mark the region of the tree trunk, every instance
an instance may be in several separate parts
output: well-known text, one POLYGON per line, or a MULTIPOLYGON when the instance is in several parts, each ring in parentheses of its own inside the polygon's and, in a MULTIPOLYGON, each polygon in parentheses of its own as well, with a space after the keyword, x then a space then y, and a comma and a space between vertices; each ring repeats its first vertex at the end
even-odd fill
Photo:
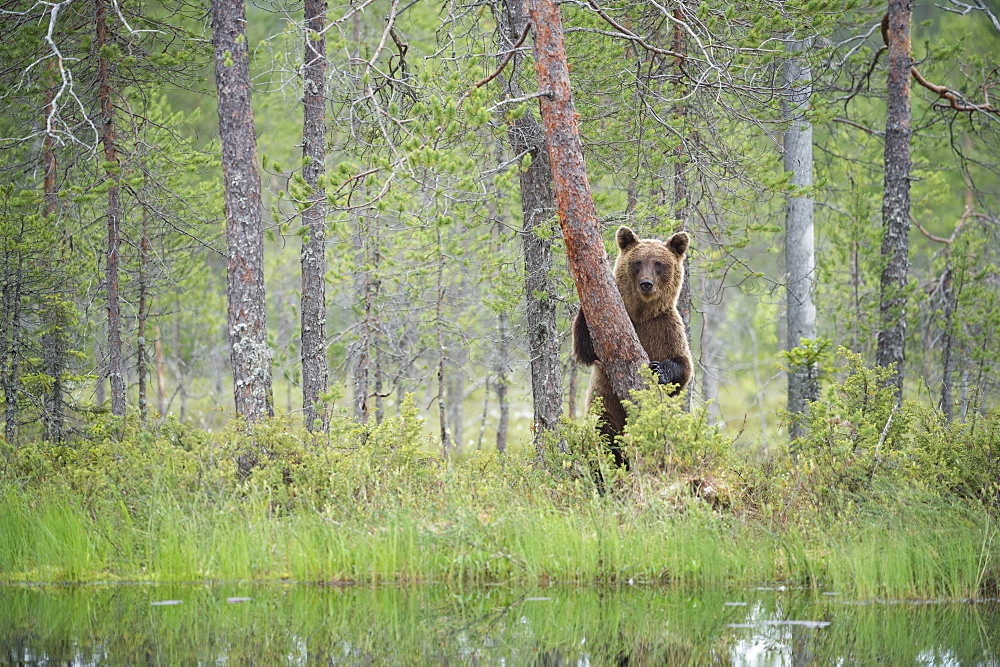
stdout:
MULTIPOLYGON (((690 206, 687 173, 688 156, 685 151, 685 137, 681 134, 675 154, 673 185, 674 189, 673 196, 674 216, 679 225, 677 231, 689 231, 690 206)), ((684 271, 676 307, 682 319, 686 339, 690 345, 691 337, 692 292, 691 287, 690 253, 685 253, 683 264, 684 271)), ((686 32, 684 28, 686 19, 682 8, 678 7, 674 12, 675 23, 672 29, 672 48, 677 55, 685 53, 686 32)), ((674 115, 678 120, 678 126, 682 127, 686 125, 685 118, 687 111, 686 105, 682 102, 675 105, 674 115)), ((690 390, 683 393, 681 399, 686 411, 691 411, 693 382, 690 390)), ((683 60, 679 55, 676 63, 678 80, 683 76, 682 68, 683 60)))
POLYGON ((325 173, 325 77, 326 63, 324 30, 326 7, 326 0, 305 0, 305 40, 303 74, 304 83, 303 148, 303 177, 309 188, 307 207, 302 213, 302 224, 308 230, 301 249, 302 292, 301 297, 301 346, 303 397, 303 418, 307 429, 328 432, 329 426, 328 410, 321 402, 321 396, 328 391, 328 372, 325 343, 326 330, 325 275, 326 270, 325 251, 326 213, 324 189, 319 184, 325 173))
POLYGON ((100 102, 102 119, 101 139, 103 146, 107 177, 111 183, 108 189, 107 230, 105 289, 108 323, 108 374, 111 390, 111 414, 117 416, 125 416, 126 404, 119 292, 119 268, 121 237, 120 177, 118 164, 110 72, 110 62, 103 55, 103 48, 107 43, 106 5, 104 0, 96 0, 96 50, 98 54, 98 94, 100 102))
POLYGON ((442 455, 447 456, 449 451, 451 438, 449 433, 445 398, 446 394, 445 369, 447 357, 444 343, 443 324, 443 304, 445 297, 445 291, 443 275, 445 259, 440 225, 436 225, 436 244, 438 254, 436 272, 436 300, 435 327, 437 354, 437 393, 438 413, 442 455))
MULTIPOLYGON (((785 253, 786 267, 786 303, 787 315, 786 350, 792 350, 800 345, 801 339, 816 339, 816 311, 813 299, 816 280, 815 266, 813 202, 811 195, 789 197, 786 212, 785 253)), ((811 72, 807 64, 796 55, 810 46, 808 42, 788 41, 784 47, 789 56, 784 65, 784 76, 787 92, 784 107, 790 123, 784 134, 784 169, 791 173, 790 184, 797 188, 809 188, 813 185, 812 125, 804 116, 809 108, 811 92, 811 72)), ((791 420, 789 435, 792 440, 802 435, 801 415, 805 413, 808 403, 818 399, 818 387, 815 363, 806 365, 790 364, 787 397, 791 420)))
POLYGON ((604 246, 590 189, 569 81, 560 11, 554 0, 530 0, 529 7, 534 33, 534 52, 539 90, 547 93, 540 102, 552 175, 553 187, 570 268, 584 313, 591 313, 587 320, 597 357, 601 359, 615 395, 624 400, 629 397, 629 392, 644 386, 639 369, 648 365, 648 357, 640 344, 615 283, 607 253, 604 246))
POLYGON ((155 340, 154 341, 154 361, 156 370, 157 382, 157 405, 159 417, 162 419, 166 413, 165 381, 164 374, 164 362, 162 346, 162 341, 160 325, 157 322, 154 329, 155 340))
MULTIPOLYGON (((242 0, 212 0, 211 4, 220 136, 221 141, 226 213, 228 326, 236 412, 252 423, 273 415, 271 355, 266 338, 266 316, 263 265, 263 233, 261 215, 261 192, 250 90, 245 6, 242 0)), ((255 454, 248 452, 239 456, 240 471, 246 474, 256 461, 255 454)))
POLYGON ((901 401, 904 380, 906 287, 908 266, 908 238, 910 199, 910 80, 912 63, 910 37, 911 8, 909 0, 889 0, 885 34, 888 47, 887 117, 884 155, 884 195, 882 211, 884 233, 881 250, 885 263, 880 282, 880 328, 877 347, 877 363, 885 368, 895 363, 895 374, 893 380, 897 401, 901 401))
POLYGON ((146 332, 150 298, 148 294, 149 284, 149 277, 147 272, 149 256, 148 216, 144 208, 143 212, 140 245, 138 280, 139 293, 137 319, 137 359, 136 363, 138 391, 138 400, 141 423, 145 424, 148 416, 147 383, 147 364, 148 350, 146 338, 146 332))
MULTIPOLYGON (((499 408, 499 417, 497 425, 496 440, 497 451, 503 453, 507 451, 509 426, 509 417, 510 407, 507 392, 509 380, 507 373, 509 362, 510 336, 507 312, 501 311, 498 317, 498 339, 497 356, 495 366, 495 380, 494 384, 499 408)), ((486 390, 488 400, 489 386, 486 390)))
POLYGON ((949 261, 941 281, 941 296, 944 313, 942 352, 942 375, 940 409, 944 416, 950 421, 953 415, 954 406, 953 397, 953 374, 954 370, 953 353, 954 338, 953 331, 953 324, 956 301, 952 284, 952 270, 949 261))
POLYGON ((369 420, 369 409, 368 400, 370 395, 372 334, 371 327, 373 306, 372 273, 368 253, 372 240, 367 221, 363 214, 358 219, 358 231, 355 242, 356 271, 354 277, 355 292, 362 308, 362 317, 359 328, 358 339, 354 346, 353 382, 354 388, 354 419, 360 424, 367 424, 369 420))
MULTIPOLYGON (((64 426, 63 375, 67 366, 68 339, 66 314, 67 306, 63 297, 65 292, 63 287, 56 285, 56 297, 48 302, 43 316, 45 324, 42 345, 43 362, 46 375, 51 378, 51 386, 45 399, 44 422, 45 439, 53 443, 62 443, 64 426)), ((57 164, 55 149, 55 136, 53 132, 47 132, 43 141, 43 162, 45 170, 43 185, 46 218, 58 228, 59 224, 57 217, 58 194, 56 186, 57 164)), ((46 118, 50 118, 54 112, 56 89, 54 85, 49 90, 45 113, 46 118)), ((62 255, 64 248, 62 233, 57 232, 56 239, 62 255)), ((56 65, 54 60, 51 67, 54 71, 56 65)))
POLYGON ((19 417, 19 397, 20 391, 18 354, 21 322, 21 294, 23 277, 22 260, 19 253, 14 257, 9 256, 4 258, 4 274, 0 283, 0 384, 3 390, 4 400, 4 437, 7 443, 14 444, 16 440, 19 417))
MULTIPOLYGON (((521 234, 525 272, 525 322, 530 362, 534 416, 533 438, 537 448, 543 432, 554 429, 562 412, 562 382, 555 293, 556 289, 552 283, 553 253, 551 240, 539 232, 555 213, 556 203, 544 132, 533 114, 528 112, 509 125, 508 136, 513 154, 531 153, 531 162, 527 170, 521 171, 519 175, 523 216, 521 234)), ((513 48, 524 31, 528 18, 524 0, 506 0, 501 17, 501 52, 513 48)), ((511 72, 502 77, 508 99, 524 96, 516 77, 522 58, 516 54, 511 62, 511 72)), ((498 379, 497 391, 501 401, 501 419, 505 410, 506 384, 498 379)))

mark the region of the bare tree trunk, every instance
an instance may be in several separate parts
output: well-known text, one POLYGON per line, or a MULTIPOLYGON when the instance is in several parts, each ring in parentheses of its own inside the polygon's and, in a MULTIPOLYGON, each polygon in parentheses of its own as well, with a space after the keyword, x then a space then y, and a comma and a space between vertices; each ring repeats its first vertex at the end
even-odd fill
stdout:
POLYGON ((949 261, 941 282, 941 297, 944 303, 943 343, 942 360, 942 378, 940 408, 945 417, 950 421, 952 417, 954 408, 953 393, 953 375, 954 371, 953 352, 953 324, 956 301, 952 284, 952 270, 949 261))
POLYGON ((301 249, 302 294, 301 299, 301 349, 303 392, 303 418, 307 429, 328 432, 329 426, 328 410, 321 402, 321 396, 328 391, 328 369, 325 344, 326 330, 325 274, 326 270, 325 249, 326 214, 324 189, 319 184, 325 173, 325 78, 326 62, 324 29, 326 8, 326 0, 305 0, 305 42, 303 72, 304 85, 303 156, 304 160, 303 177, 309 188, 309 200, 302 214, 302 224, 308 230, 301 249))
MULTIPOLYGON (((68 337, 66 315, 66 306, 63 302, 64 288, 56 286, 57 297, 48 303, 44 312, 45 325, 42 347, 44 370, 51 379, 51 387, 45 399, 44 436, 49 442, 62 443, 65 418, 65 409, 63 399, 63 375, 67 365, 68 337)), ((57 218, 58 193, 56 187, 57 163, 55 149, 55 135, 51 132, 47 132, 43 141, 43 162, 45 170, 43 185, 46 218, 54 225, 59 225, 57 218)), ((49 89, 45 113, 46 118, 50 118, 54 112, 56 90, 54 86, 49 89)), ((61 252, 64 248, 62 233, 57 233, 57 242, 61 252)), ((51 68, 56 67, 54 60, 51 68)))
POLYGON ((437 353, 437 393, 438 413, 442 455, 447 456, 449 451, 451 441, 449 432, 445 399, 446 394, 445 367, 447 358, 444 344, 443 325, 443 305, 445 294, 443 275, 444 267, 443 241, 441 235, 441 227, 436 225, 436 243, 438 252, 436 276, 436 304, 435 325, 437 353))
POLYGON ((534 50, 539 91, 548 93, 540 101, 556 201, 570 268, 584 312, 592 314, 587 320, 597 357, 601 360, 615 395, 627 400, 630 391, 644 386, 639 369, 648 365, 648 358, 637 337, 615 283, 607 253, 604 246, 590 189, 569 81, 560 11, 554 0, 530 0, 529 7, 534 33, 534 50))
POLYGON ((148 294, 149 286, 148 265, 149 255, 148 216, 144 208, 142 216, 138 279, 138 287, 139 291, 137 321, 137 359, 136 363, 138 391, 138 402, 141 422, 145 424, 148 416, 147 385, 147 350, 146 331, 150 300, 148 294))
MULTIPOLYGON (((267 346, 260 180, 257 164, 257 152, 251 103, 245 5, 242 0, 212 0, 211 5, 219 122, 225 190, 226 232, 228 255, 228 329, 236 411, 251 423, 273 415, 271 353, 267 346)), ((256 454, 248 451, 240 455, 238 465, 245 475, 256 462, 256 454)))
MULTIPOLYGON (((499 412, 496 437, 496 446, 498 451, 502 453, 507 452, 510 408, 507 395, 509 379, 507 373, 507 369, 509 365, 509 358, 510 336, 507 312, 500 312, 498 319, 498 334, 499 338, 495 368, 495 380, 494 385, 497 397, 499 412)), ((488 386, 486 392, 488 397, 489 390, 488 386)))
POLYGON ((368 254, 373 242, 367 220, 364 216, 358 218, 358 231, 355 242, 355 252, 357 268, 354 277, 355 293, 361 302, 362 314, 357 341, 354 346, 354 363, 353 372, 354 394, 354 419, 361 424, 367 424, 369 420, 369 406, 368 402, 371 392, 372 330, 373 306, 372 269, 368 254))
POLYGON ((45 373, 51 380, 51 388, 45 397, 44 438, 53 443, 61 443, 63 439, 65 419, 63 376, 67 366, 69 342, 70 316, 70 305, 64 301, 62 288, 57 288, 57 296, 48 302, 43 313, 44 321, 43 348, 42 352, 45 373))
MULTIPOLYGON (((786 349, 791 350, 799 346, 801 339, 816 339, 816 311, 813 299, 815 284, 815 264, 813 202, 811 195, 789 197, 787 204, 785 240, 787 328, 786 349)), ((788 90, 784 111, 791 121, 784 135, 784 170, 791 172, 790 184, 797 188, 810 188, 813 182, 812 125, 804 116, 809 108, 811 93, 811 72, 807 64, 796 55, 810 46, 808 42, 788 41, 784 47, 789 56, 784 65, 785 84, 788 90)), ((787 395, 789 412, 791 416, 789 435, 793 440, 802 435, 801 415, 805 413, 808 403, 818 399, 819 386, 815 363, 803 364, 790 364, 787 395)))
POLYGON ((116 134, 109 61, 103 54, 107 39, 106 5, 104 0, 96 0, 96 48, 98 55, 98 94, 100 102, 102 119, 101 140, 103 144, 107 178, 111 181, 108 191, 107 234, 105 288, 108 322, 108 374, 111 390, 111 413, 116 416, 125 416, 126 404, 119 292, 119 267, 121 236, 120 176, 116 146, 116 134))
POLYGON ((910 36, 911 9, 909 0, 889 0, 888 11, 884 20, 884 34, 888 48, 887 114, 884 161, 884 195, 882 211, 884 231, 881 252, 886 259, 880 282, 880 326, 877 349, 877 363, 885 368, 895 363, 896 372, 893 380, 897 401, 901 401, 904 381, 906 288, 909 250, 908 241, 910 198, 910 80, 912 64, 910 36))
POLYGON ((154 344, 154 361, 156 369, 157 381, 157 407, 160 418, 164 417, 166 413, 165 382, 164 373, 164 362, 162 346, 162 341, 160 325, 156 323, 154 330, 155 339, 154 344))
MULTIPOLYGON (((523 216, 521 233, 525 271, 525 322, 530 360, 534 417, 533 437, 538 448, 541 434, 555 428, 562 413, 562 382, 555 293, 551 278, 553 263, 552 241, 540 232, 555 213, 556 203, 544 131, 530 111, 514 121, 509 127, 508 135, 512 150, 517 155, 527 153, 531 155, 531 164, 519 175, 523 216)), ((501 52, 516 47, 525 30, 528 18, 524 0, 505 0, 501 16, 501 52)), ((517 81, 517 73, 522 57, 514 55, 511 73, 503 78, 507 98, 520 98, 524 94, 517 81)), ((506 397, 506 383, 497 383, 498 396, 506 397)), ((506 403, 501 401, 502 418, 506 403)))
POLYGON ((23 276, 21 256, 14 258, 5 258, 4 264, 5 270, 0 283, 0 381, 4 396, 4 437, 7 443, 12 444, 16 443, 18 420, 20 386, 18 366, 18 347, 19 329, 21 325, 21 295, 23 276))
MULTIPOLYGON (((689 226, 690 211, 687 169, 688 157, 685 151, 684 137, 680 136, 675 154, 673 185, 674 189, 673 196, 674 216, 679 224, 677 231, 690 231, 689 226)), ((677 302, 677 308, 684 326, 686 341, 691 341, 692 292, 691 287, 690 253, 685 253, 683 261, 683 275, 677 302)), ((686 19, 682 8, 679 7, 673 11, 676 22, 673 27, 672 48, 678 55, 685 53, 686 32, 684 28, 686 19)), ((686 124, 684 119, 687 114, 686 105, 682 102, 675 105, 674 114, 678 119, 678 125, 682 127, 686 124)), ((681 399, 686 411, 690 411, 693 391, 683 392, 681 399)), ((682 76, 681 67, 683 63, 682 55, 677 56, 678 79, 682 76)))
POLYGON ((706 276, 702 281, 701 293, 702 313, 702 330, 700 338, 700 356, 699 365, 701 369, 701 395, 703 402, 707 404, 709 412, 716 419, 721 419, 721 412, 718 403, 722 374, 725 366, 725 343, 718 332, 721 323, 726 321, 726 304, 718 293, 718 287, 706 276))
POLYGON ((447 404, 451 429, 452 441, 457 452, 461 453, 464 447, 464 379, 460 363, 452 364, 453 371, 447 382, 448 386, 447 404))

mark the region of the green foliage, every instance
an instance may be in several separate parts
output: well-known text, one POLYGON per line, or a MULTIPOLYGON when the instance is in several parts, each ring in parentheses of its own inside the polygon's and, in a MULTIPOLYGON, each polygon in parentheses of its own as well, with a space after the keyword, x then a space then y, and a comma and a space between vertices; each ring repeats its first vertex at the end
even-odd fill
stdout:
POLYGON ((840 352, 847 364, 845 381, 827 388, 823 400, 811 404, 803 421, 805 434, 794 443, 794 449, 810 479, 809 487, 824 501, 835 501, 844 496, 863 498, 872 491, 872 483, 877 474, 900 472, 905 462, 905 453, 909 440, 909 427, 915 407, 909 403, 897 408, 894 391, 888 383, 893 373, 892 369, 866 367, 859 355, 841 347, 840 352))
POLYGON ((829 339, 818 338, 816 339, 800 339, 800 345, 790 350, 783 350, 779 352, 779 356, 786 364, 785 370, 791 371, 815 369, 818 379, 825 374, 832 372, 833 368, 831 364, 832 358, 829 352, 832 343, 829 339))
POLYGON ((669 394, 670 386, 649 382, 646 388, 632 393, 632 400, 624 403, 628 419, 622 441, 629 459, 639 474, 655 474, 670 479, 683 478, 692 479, 707 478, 722 474, 731 466, 732 451, 730 439, 725 437, 717 428, 711 425, 707 406, 702 406, 691 411, 685 411, 683 396, 669 394))
POLYGON ((837 506, 891 503, 886 494, 893 496, 903 489, 919 489, 942 498, 963 498, 972 502, 996 506, 1000 495, 997 481, 1000 470, 1000 452, 997 448, 1000 413, 994 410, 983 414, 975 412, 968 421, 949 421, 938 410, 907 401, 897 406, 893 390, 886 382, 893 376, 891 369, 865 367, 859 355, 841 348, 840 354, 847 364, 845 380, 828 388, 823 399, 810 405, 804 424, 807 432, 793 444, 799 466, 795 474, 816 503, 837 506))

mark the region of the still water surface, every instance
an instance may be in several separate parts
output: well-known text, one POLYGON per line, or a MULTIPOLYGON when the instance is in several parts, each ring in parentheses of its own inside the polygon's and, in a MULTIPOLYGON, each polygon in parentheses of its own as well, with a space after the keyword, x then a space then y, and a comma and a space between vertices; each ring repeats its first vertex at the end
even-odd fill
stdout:
POLYGON ((213 663, 275 665, 337 664, 396 665, 455 663, 520 665, 693 664, 779 665, 873 663, 963 665, 1000 664, 1000 602, 856 601, 837 594, 773 589, 746 589, 696 592, 642 586, 613 588, 559 587, 526 590, 500 586, 464 590, 430 585, 403 587, 337 587, 304 585, 168 585, 61 586, 0 586, 0 664, 128 665, 137 664, 187 665, 213 663))

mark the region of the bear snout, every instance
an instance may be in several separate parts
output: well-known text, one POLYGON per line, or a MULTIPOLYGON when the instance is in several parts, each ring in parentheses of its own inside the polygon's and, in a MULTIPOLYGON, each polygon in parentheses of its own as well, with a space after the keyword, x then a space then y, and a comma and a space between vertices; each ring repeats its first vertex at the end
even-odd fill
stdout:
POLYGON ((653 292, 654 286, 654 282, 650 279, 642 279, 639 281, 639 285, 640 291, 644 294, 649 294, 653 292))

